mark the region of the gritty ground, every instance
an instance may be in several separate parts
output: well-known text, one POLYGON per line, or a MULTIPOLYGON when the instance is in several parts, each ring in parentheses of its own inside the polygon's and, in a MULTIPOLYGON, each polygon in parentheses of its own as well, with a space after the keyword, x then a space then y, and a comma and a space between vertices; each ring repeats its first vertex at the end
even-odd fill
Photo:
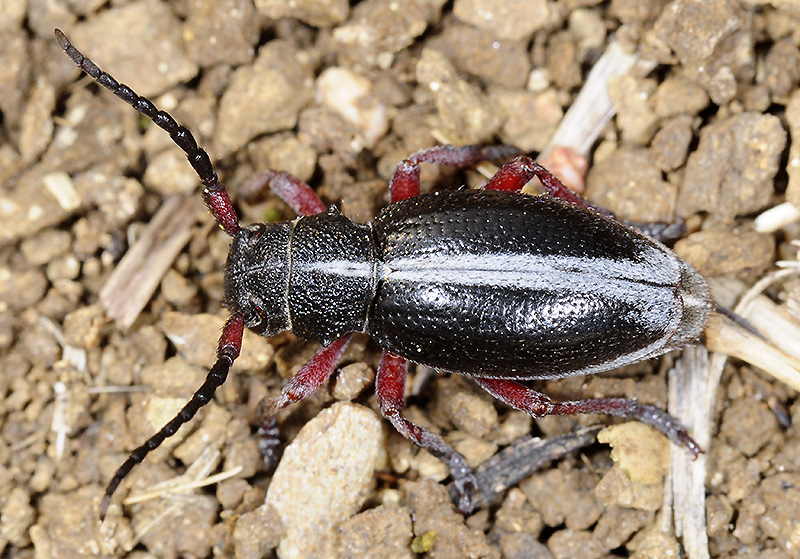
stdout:
MULTIPOLYGON (((281 441, 292 442, 274 476, 264 468, 254 435, 255 407, 262 397, 274 394, 318 348, 286 334, 267 340, 248 335, 231 377, 200 417, 152 455, 122 484, 104 525, 96 520, 102 489, 126 455, 169 419, 204 380, 224 318, 223 276, 228 240, 200 204, 198 179, 167 135, 112 95, 80 75, 52 37, 59 26, 88 57, 175 116, 206 146, 246 223, 292 218, 291 210, 274 197, 248 191, 258 170, 291 171, 355 221, 368 221, 387 200, 386 184, 395 164, 410 153, 440 143, 509 143, 535 155, 544 149, 610 40, 654 63, 652 72, 615 78, 608 86, 617 114, 587 153, 586 197, 626 218, 642 221, 686 219, 688 234, 674 248, 708 277, 734 277, 751 284, 774 267, 776 259, 796 259, 797 222, 768 233, 753 230, 752 217, 786 200, 800 207, 797 137, 800 133, 800 3, 793 0, 655 0, 454 0, 248 0, 119 1, 7 0, 0 6, 0 414, 0 551, 3 557, 179 557, 550 558, 675 557, 682 545, 662 516, 668 447, 662 439, 643 444, 658 459, 639 469, 650 475, 634 479, 614 466, 607 446, 596 443, 533 474, 466 518, 455 512, 446 491, 447 470, 439 461, 409 444, 378 418, 372 383, 380 352, 365 336, 354 339, 333 379, 314 396, 278 415, 281 441), (210 478, 206 485, 169 493, 168 487, 210 478)), ((716 402, 717 431, 708 450, 707 527, 711 557, 778 559, 800 558, 800 444, 797 393, 753 368, 727 365, 716 402)), ((407 416, 440 432, 476 466, 527 434, 555 437, 608 418, 549 418, 536 422, 497 403, 464 379, 411 367, 407 416)), ((665 407, 671 356, 607 375, 550 382, 538 386, 556 399, 620 394, 665 407)), ((425 167, 422 189, 481 183, 480 174, 425 167)), ((791 307, 796 296, 791 280, 769 294, 791 307)))

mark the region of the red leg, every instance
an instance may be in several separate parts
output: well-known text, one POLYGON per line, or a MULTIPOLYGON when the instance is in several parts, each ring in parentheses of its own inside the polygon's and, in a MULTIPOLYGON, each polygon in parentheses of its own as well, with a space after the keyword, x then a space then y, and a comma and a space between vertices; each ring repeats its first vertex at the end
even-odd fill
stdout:
POLYGON ((457 452, 440 437, 429 430, 402 417, 401 413, 405 406, 404 388, 407 371, 407 360, 386 350, 382 357, 376 377, 376 394, 382 414, 392 423, 399 433, 443 461, 448 465, 455 485, 461 495, 458 506, 460 510, 466 513, 471 512, 473 505, 472 501, 474 492, 477 487, 477 481, 471 469, 462 455, 457 452))
POLYGON ((512 407, 538 418, 548 415, 573 415, 591 413, 598 413, 634 419, 656 428, 676 444, 684 446, 695 456, 702 452, 701 448, 688 434, 687 429, 674 418, 661 409, 651 405, 642 404, 634 400, 619 398, 606 398, 590 399, 553 403, 547 396, 513 381, 498 379, 476 378, 475 381, 490 394, 512 407))
POLYGON ((314 215, 324 212, 327 208, 308 184, 286 172, 263 171, 256 174, 241 187, 239 192, 247 202, 253 203, 264 200, 267 186, 299 215, 307 216, 314 215))
POLYGON ((554 405, 549 397, 526 387, 516 382, 501 379, 479 378, 472 379, 494 397, 514 408, 529 414, 535 418, 540 418, 551 414, 554 405))
POLYGON ((122 481, 136 465, 142 462, 148 453, 158 448, 165 439, 175 434, 181 426, 191 420, 202 407, 209 403, 217 388, 223 384, 234 361, 240 353, 244 326, 244 321, 242 315, 233 315, 225 325, 218 346, 216 362, 209 372, 203 384, 178 414, 142 445, 133 451, 126 460, 118 469, 108 485, 101 502, 100 511, 100 520, 104 519, 114 493, 122 481))
POLYGON ((274 398, 266 399, 259 403, 257 412, 261 423, 266 425, 276 412, 289 405, 307 398, 315 391, 330 377, 344 352, 351 338, 349 334, 336 340, 326 347, 321 348, 292 378, 284 387, 280 395, 274 398))
POLYGON ((610 211, 592 205, 579 195, 564 184, 545 168, 527 156, 519 156, 503 166, 485 186, 486 189, 518 192, 534 177, 538 178, 547 191, 553 196, 578 205, 582 207, 596 211, 605 215, 610 215, 610 211))
POLYGON ((430 163, 460 168, 472 166, 482 161, 502 159, 516 155, 520 153, 518 149, 510 146, 499 145, 486 147, 477 145, 461 146, 439 146, 419 151, 397 165, 390 180, 390 201, 395 202, 419 195, 420 189, 420 163, 430 163))

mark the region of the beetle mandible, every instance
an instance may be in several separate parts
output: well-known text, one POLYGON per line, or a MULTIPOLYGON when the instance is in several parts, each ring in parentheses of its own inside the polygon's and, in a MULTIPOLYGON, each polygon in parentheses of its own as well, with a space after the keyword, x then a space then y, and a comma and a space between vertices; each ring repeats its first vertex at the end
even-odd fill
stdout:
POLYGON ((369 224, 353 223, 334 207, 327 209, 308 185, 286 173, 267 173, 269 186, 300 215, 294 221, 241 227, 234 207, 209 158, 189 131, 151 102, 100 69, 76 49, 59 29, 55 36, 69 58, 96 81, 164 129, 182 150, 204 185, 203 200, 218 223, 232 238, 225 272, 225 295, 231 313, 219 341, 216 361, 203 384, 176 417, 129 456, 110 481, 100 506, 102 519, 119 484, 134 467, 208 403, 239 355, 244 327, 268 338, 289 329, 300 339, 319 341, 323 347, 286 385, 279 396, 258 406, 262 419, 310 395, 332 374, 354 332, 368 332, 384 350, 374 382, 380 409, 400 433, 446 463, 460 494, 459 509, 469 512, 477 482, 464 457, 434 433, 402 416, 408 360, 467 376, 498 399, 533 416, 601 413, 636 419, 650 425, 697 456, 701 450, 678 421, 659 408, 623 398, 599 398, 558 402, 517 382, 591 374, 647 359, 697 341, 713 305, 704 278, 660 242, 614 219, 607 211, 590 205, 540 165, 509 146, 441 146, 417 152, 397 166, 389 182, 390 202, 369 224), (513 157, 479 190, 466 189, 420 195, 420 163, 467 167, 482 161, 513 157), (523 186, 536 176, 551 195, 530 196, 519 193, 523 186))

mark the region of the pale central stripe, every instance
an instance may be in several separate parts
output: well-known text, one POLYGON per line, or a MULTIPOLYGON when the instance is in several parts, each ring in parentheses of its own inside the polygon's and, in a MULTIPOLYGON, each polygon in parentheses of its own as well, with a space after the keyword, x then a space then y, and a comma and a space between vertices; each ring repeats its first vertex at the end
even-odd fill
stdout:
POLYGON ((367 262, 357 262, 342 259, 342 260, 325 261, 304 263, 296 269, 301 272, 314 272, 345 277, 360 278, 371 277, 373 269, 373 263, 367 262))
POLYGON ((469 286, 483 286, 537 288, 552 286, 553 282, 562 284, 567 277, 572 282, 595 285, 601 282, 674 286, 680 282, 680 270, 676 257, 654 248, 643 253, 642 262, 623 259, 572 257, 553 255, 535 255, 503 254, 414 257, 394 259, 379 267, 379 278, 394 281, 419 282, 431 282, 469 286))

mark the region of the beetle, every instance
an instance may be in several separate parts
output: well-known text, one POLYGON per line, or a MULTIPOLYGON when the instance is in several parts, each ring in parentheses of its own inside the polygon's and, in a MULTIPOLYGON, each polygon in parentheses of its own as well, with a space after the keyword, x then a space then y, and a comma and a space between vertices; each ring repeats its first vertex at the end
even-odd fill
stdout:
POLYGON ((390 202, 369 224, 353 223, 335 207, 327 208, 307 184, 284 172, 266 172, 262 179, 300 215, 291 221, 242 227, 229 196, 206 154, 188 130, 82 55, 59 29, 54 33, 66 55, 88 75, 164 129, 182 150, 204 185, 203 198, 214 219, 232 239, 225 270, 225 298, 231 314, 222 331, 215 362, 202 385, 176 417, 129 455, 109 483, 100 506, 102 519, 119 484, 134 467, 208 403, 239 354, 245 327, 267 338, 290 329, 298 338, 320 342, 323 347, 287 384, 278 397, 260 403, 258 413, 264 422, 282 408, 307 397, 332 374, 354 331, 369 333, 383 349, 375 383, 379 408, 400 433, 447 464, 460 495, 458 508, 469 512, 477 482, 464 457, 433 432, 403 417, 405 378, 409 361, 465 375, 505 404, 534 416, 600 413, 636 419, 652 426, 695 455, 702 451, 681 423, 659 408, 619 397, 557 402, 519 382, 592 374, 648 359, 697 341, 714 304, 703 277, 658 241, 585 201, 539 164, 508 146, 440 146, 417 152, 397 166, 389 182, 390 202), (467 167, 484 160, 512 158, 479 190, 466 189, 420 194, 420 163, 467 167), (536 176, 550 195, 530 196, 519 193, 523 186, 536 176))

